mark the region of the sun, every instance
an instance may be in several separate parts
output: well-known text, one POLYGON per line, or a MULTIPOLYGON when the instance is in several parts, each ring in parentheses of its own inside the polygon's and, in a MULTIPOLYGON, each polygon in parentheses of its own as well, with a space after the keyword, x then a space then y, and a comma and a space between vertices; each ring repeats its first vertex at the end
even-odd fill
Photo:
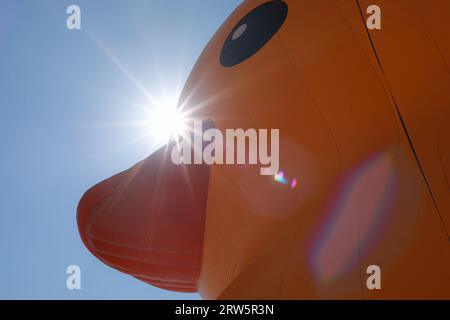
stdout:
POLYGON ((165 143, 169 142, 172 139, 176 140, 183 136, 187 130, 186 117, 177 107, 177 103, 159 102, 153 105, 149 110, 147 125, 150 136, 158 142, 165 143))

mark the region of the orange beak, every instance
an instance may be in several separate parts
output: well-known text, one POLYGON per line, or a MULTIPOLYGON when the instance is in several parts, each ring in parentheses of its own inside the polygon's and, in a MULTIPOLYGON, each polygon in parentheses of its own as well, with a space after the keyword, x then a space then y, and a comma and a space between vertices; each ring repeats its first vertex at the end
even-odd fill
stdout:
POLYGON ((170 159, 171 146, 166 146, 132 168, 104 181, 86 192, 80 201, 78 208, 78 225, 82 240, 90 251, 104 263, 114 268, 160 288, 180 292, 196 292, 201 266, 210 168, 206 165, 176 166, 170 159))

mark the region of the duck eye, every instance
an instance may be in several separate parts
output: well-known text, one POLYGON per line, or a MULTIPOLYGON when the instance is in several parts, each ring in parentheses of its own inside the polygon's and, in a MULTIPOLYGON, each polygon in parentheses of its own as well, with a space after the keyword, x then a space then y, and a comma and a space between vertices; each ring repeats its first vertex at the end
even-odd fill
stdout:
POLYGON ((233 29, 227 38, 221 52, 220 59, 221 64, 226 67, 231 67, 241 63, 249 58, 259 51, 276 34, 283 24, 288 14, 288 6, 284 1, 278 0, 266 2, 255 8, 243 18, 239 22, 233 29))

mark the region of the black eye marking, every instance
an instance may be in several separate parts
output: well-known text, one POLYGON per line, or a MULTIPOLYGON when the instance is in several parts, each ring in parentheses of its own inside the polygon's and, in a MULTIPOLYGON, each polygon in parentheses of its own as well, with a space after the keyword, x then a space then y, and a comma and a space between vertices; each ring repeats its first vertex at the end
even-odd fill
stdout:
POLYGON ((233 29, 227 38, 221 52, 220 59, 221 64, 226 67, 232 67, 248 59, 260 50, 276 34, 283 24, 288 14, 288 6, 284 1, 278 0, 266 2, 257 7, 240 20, 238 24, 233 29))

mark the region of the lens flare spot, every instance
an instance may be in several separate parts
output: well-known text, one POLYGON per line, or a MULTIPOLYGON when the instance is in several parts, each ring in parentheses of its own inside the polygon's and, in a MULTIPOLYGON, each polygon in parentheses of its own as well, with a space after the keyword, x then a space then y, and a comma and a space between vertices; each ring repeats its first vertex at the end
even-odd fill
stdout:
POLYGON ((280 171, 279 173, 275 175, 274 180, 280 183, 285 185, 289 183, 288 182, 285 177, 283 171, 280 171))
POLYGON ((296 178, 294 178, 291 183, 291 189, 295 189, 296 188, 298 183, 296 178))
POLYGON ((354 168, 341 183, 337 183, 335 192, 326 209, 326 218, 317 232, 311 250, 311 266, 315 273, 318 282, 322 285, 331 283, 340 276, 356 268, 360 257, 364 253, 363 249, 381 232, 382 222, 391 209, 391 204, 394 191, 394 163, 392 157, 389 153, 382 153, 371 157, 354 168), (365 222, 358 223, 363 216, 365 222))

